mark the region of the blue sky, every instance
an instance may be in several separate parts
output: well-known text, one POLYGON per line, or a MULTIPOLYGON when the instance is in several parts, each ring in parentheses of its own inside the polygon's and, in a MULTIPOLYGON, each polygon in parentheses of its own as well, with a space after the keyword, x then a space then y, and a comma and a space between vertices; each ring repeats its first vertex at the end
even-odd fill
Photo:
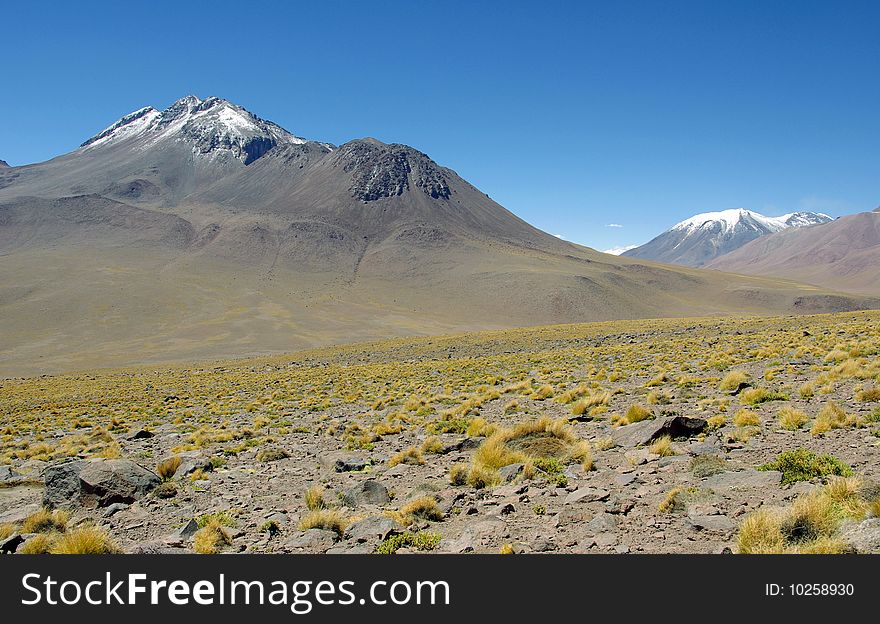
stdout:
POLYGON ((0 99, 0 157, 15 165, 43 160, 67 151, 124 114, 146 105, 164 107, 184 94, 217 95, 233 101, 299 135, 336 143, 363 136, 410 144, 459 173, 509 209, 546 231, 601 249, 641 243, 676 222, 698 212, 743 207, 774 215, 801 209, 819 210, 835 215, 872 209, 880 203, 880 2, 741 1, 733 2, 342 2, 275 2, 11 3, 0 27, 5 58, 0 99))

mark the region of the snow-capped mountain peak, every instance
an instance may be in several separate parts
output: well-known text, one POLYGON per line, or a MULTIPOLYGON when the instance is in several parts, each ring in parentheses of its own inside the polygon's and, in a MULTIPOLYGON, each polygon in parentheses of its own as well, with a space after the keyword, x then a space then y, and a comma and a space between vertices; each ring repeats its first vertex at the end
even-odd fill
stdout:
POLYGON ((771 217, 743 208, 735 208, 721 211, 702 213, 681 221, 646 244, 625 252, 624 255, 694 266, 700 266, 723 254, 731 251, 758 237, 790 228, 824 223, 833 220, 827 214, 808 212, 797 212, 771 217))
POLYGON ((187 143, 195 156, 211 156, 230 155, 248 165, 277 145, 294 145, 306 143, 305 139, 295 136, 276 124, 262 119, 243 108, 228 101, 214 96, 202 100, 195 95, 188 95, 176 101, 162 112, 147 106, 125 116, 109 127, 83 143, 80 148, 87 150, 137 139, 141 145, 133 146, 147 149, 166 141, 187 143))

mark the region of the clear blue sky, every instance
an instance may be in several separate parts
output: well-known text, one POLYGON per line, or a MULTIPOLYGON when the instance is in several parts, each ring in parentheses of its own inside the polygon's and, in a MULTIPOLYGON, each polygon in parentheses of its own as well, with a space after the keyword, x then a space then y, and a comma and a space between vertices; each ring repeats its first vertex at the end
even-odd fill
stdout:
POLYGON ((0 107, 0 158, 17 165, 43 160, 67 151, 124 114, 146 105, 161 107, 186 94, 223 96, 301 136, 337 143, 364 136, 413 145, 459 173, 518 215, 547 231, 601 249, 643 242, 675 222, 698 212, 745 206, 771 215, 811 208, 837 215, 875 208, 880 201, 880 2, 741 1, 733 2, 414 2, 161 2, 151 2, 7 3, 0 29, 4 57, 0 107))

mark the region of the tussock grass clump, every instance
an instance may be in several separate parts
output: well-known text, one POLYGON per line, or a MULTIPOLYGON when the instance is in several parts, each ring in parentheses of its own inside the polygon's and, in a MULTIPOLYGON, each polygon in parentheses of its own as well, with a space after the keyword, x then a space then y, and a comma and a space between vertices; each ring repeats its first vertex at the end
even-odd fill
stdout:
POLYGON ((743 404, 750 405, 755 405, 766 402, 775 401, 783 401, 789 399, 786 394, 776 391, 763 388, 749 388, 740 393, 740 399, 743 404))
POLYGON ((727 421, 726 417, 723 415, 715 415, 707 419, 707 424, 706 431, 714 431, 719 429, 725 425, 727 421))
POLYGON ((350 523, 350 519, 339 509, 329 509, 328 508, 311 511, 302 518, 299 524, 300 530, 316 529, 330 530, 342 535, 347 527, 350 523))
POLYGON ((741 409, 733 416, 733 424, 738 427, 760 426, 761 422, 759 415, 747 409, 741 409))
POLYGON ((864 389, 856 393, 855 398, 857 401, 864 402, 876 402, 880 401, 880 386, 875 386, 875 387, 864 389))
POLYGON ((67 512, 63 510, 57 510, 51 511, 44 508, 30 515, 23 521, 21 529, 22 533, 40 533, 61 532, 65 532, 69 516, 67 512))
POLYGON ((593 441, 593 445, 596 450, 603 451, 608 450, 616 446, 615 442, 611 436, 607 436, 598 438, 593 441))
POLYGON ((658 510, 662 513, 673 513, 686 511, 689 505, 699 500, 706 498, 710 492, 696 487, 673 487, 665 496, 658 506, 658 510))
POLYGON ((417 447, 412 446, 397 453, 390 458, 387 465, 392 467, 402 463, 412 465, 423 465, 425 462, 422 450, 417 447))
POLYGON ((421 452, 427 454, 438 454, 442 453, 445 447, 440 439, 436 436, 428 436, 423 442, 420 448, 421 452))
POLYGON ((793 431, 799 429, 809 421, 808 416, 802 411, 790 406, 785 406, 779 411, 778 416, 779 424, 782 429, 793 431))
MULTIPOLYGON (((525 473, 529 475, 537 459, 557 459, 564 463, 581 462, 587 470, 593 466, 589 445, 578 437, 564 420, 553 420, 548 417, 543 417, 537 420, 521 423, 510 429, 501 429, 485 440, 477 450, 474 456, 472 475, 476 481, 486 481, 486 473, 492 473, 505 466, 519 462, 526 466, 525 473)), ((489 478, 488 482, 495 482, 498 478, 489 478)))
POLYGON ((608 392, 598 392, 579 400, 574 403, 571 408, 571 413, 577 416, 581 415, 590 410, 600 407, 607 406, 611 399, 611 394, 608 392))
POLYGON ((623 426, 654 418, 654 414, 652 410, 640 404, 632 404, 627 410, 623 417, 617 419, 613 424, 616 426, 623 426))
POLYGON ((38 534, 28 540, 18 548, 16 552, 22 554, 48 554, 57 538, 57 534, 38 534))
POLYGON ((450 469, 449 475, 450 483, 455 486, 462 486, 467 484, 468 480, 469 467, 465 464, 454 464, 450 469))
POLYGON ((541 401, 548 399, 554 395, 554 387, 548 384, 545 384, 540 387, 532 394, 530 398, 541 401))
POLYGON ((182 458, 179 456, 174 456, 159 462, 156 467, 156 472, 163 481, 167 481, 174 477, 182 462, 182 458))
POLYGON ((810 432, 813 436, 821 435, 831 430, 854 425, 856 421, 854 417, 849 417, 843 409, 835 403, 829 401, 820 411, 810 432))
POLYGON ((725 375, 718 386, 721 391, 732 391, 738 389, 740 385, 749 381, 750 377, 747 372, 734 370, 725 375))
POLYGON ((483 417, 477 417, 470 421, 466 432, 469 437, 485 437, 489 436, 497 430, 497 425, 488 423, 483 417))
POLYGON ((212 523, 216 523, 224 526, 231 527, 235 526, 235 520, 229 512, 225 511, 221 511, 217 512, 209 513, 200 516, 195 520, 198 527, 202 528, 212 523))
POLYGON ((7 523, 0 525, 0 540, 4 540, 16 532, 16 528, 14 524, 10 523, 7 523))
POLYGON ((647 396, 647 400, 648 404, 653 405, 660 405, 669 404, 671 401, 671 396, 668 392, 660 390, 650 391, 647 396))
POLYGON ((376 554, 393 554, 401 548, 407 547, 416 549, 420 551, 428 551, 433 550, 439 545, 441 538, 440 534, 429 532, 406 532, 390 536, 376 547, 376 554))
POLYGON ((175 497, 178 493, 177 486, 169 480, 165 480, 151 492, 151 495, 160 499, 169 499, 175 497))
POLYGON ((787 509, 761 509, 748 515, 741 525, 738 537, 738 549, 741 554, 837 554, 850 551, 850 547, 835 536, 844 520, 863 518, 869 505, 861 496, 860 482, 856 479, 834 478, 820 490, 797 498, 787 509))
POLYGON ((646 387, 655 387, 663 384, 671 380, 667 372, 661 372, 645 384, 646 387))
POLYGON ((671 456, 676 454, 672 444, 672 440, 670 436, 666 435, 658 438, 649 445, 649 452, 661 456, 671 456))
POLYGON ((324 509, 328 506, 324 498, 324 488, 319 485, 314 485, 307 489, 304 495, 304 501, 308 510, 313 511, 324 509))
POLYGON ((259 451, 256 456, 257 461, 267 463, 282 460, 290 457, 290 454, 284 449, 277 447, 267 447, 259 451))
POLYGON ((200 554, 216 554, 221 551, 223 547, 228 546, 232 544, 232 536, 223 524, 216 519, 211 519, 194 534, 193 539, 193 547, 195 551, 200 554))
POLYGON ((727 467, 727 463, 725 459, 716 455, 700 455, 692 458, 690 464, 691 473, 698 478, 703 478, 724 472, 727 467))
POLYGON ((500 477, 497 470, 490 469, 480 466, 475 465, 469 470, 467 477, 467 484, 476 489, 482 489, 488 487, 492 487, 500 483, 500 477))
POLYGON ((430 496, 423 496, 407 503, 401 507, 395 512, 390 512, 391 517, 398 521, 399 524, 406 526, 411 524, 417 519, 435 521, 441 521, 443 518, 443 514, 434 498, 430 496))
POLYGON ((786 484, 810 480, 816 477, 833 476, 849 477, 853 474, 851 468, 840 460, 830 455, 818 455, 804 448, 800 448, 795 450, 783 452, 772 462, 759 466, 757 470, 777 470, 782 472, 782 483, 786 484))
POLYGON ((120 553, 121 551, 105 530, 94 527, 85 526, 76 528, 66 532, 55 539, 49 548, 49 554, 86 555, 95 555, 120 553))

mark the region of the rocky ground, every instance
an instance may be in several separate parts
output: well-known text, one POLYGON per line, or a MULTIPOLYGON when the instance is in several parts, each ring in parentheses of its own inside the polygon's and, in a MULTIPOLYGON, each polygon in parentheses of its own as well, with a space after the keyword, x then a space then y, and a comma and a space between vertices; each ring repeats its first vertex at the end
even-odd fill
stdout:
MULTIPOLYGON (((3 550, 21 552, 36 533, 26 532, 26 519, 44 507, 68 510, 67 533, 85 525, 102 530, 119 550, 130 552, 269 552, 346 553, 397 552, 714 553, 737 552, 739 526, 755 509, 784 508, 828 481, 827 475, 785 484, 780 470, 757 470, 786 451, 801 448, 841 459, 864 484, 880 480, 877 421, 880 417, 880 313, 761 319, 697 319, 591 324, 342 347, 268 360, 228 362, 213 367, 114 371, 3 382, 3 436, 0 499, 3 550), (588 458, 522 456, 510 465, 488 467, 488 483, 473 478, 486 442, 523 424, 543 418, 590 445, 588 458), (826 429, 821 423, 829 403, 845 414, 826 429), (780 419, 787 407, 805 416, 797 426, 780 419), (213 527, 220 536, 206 547, 197 534, 213 527), (722 390, 731 373, 742 374, 744 381, 722 390), (454 486, 451 476, 458 469, 465 474, 454 486), (632 406, 646 408, 640 422, 632 406)), ((870 511, 839 529, 860 536, 849 543, 857 550, 876 550, 880 531, 870 511)))

